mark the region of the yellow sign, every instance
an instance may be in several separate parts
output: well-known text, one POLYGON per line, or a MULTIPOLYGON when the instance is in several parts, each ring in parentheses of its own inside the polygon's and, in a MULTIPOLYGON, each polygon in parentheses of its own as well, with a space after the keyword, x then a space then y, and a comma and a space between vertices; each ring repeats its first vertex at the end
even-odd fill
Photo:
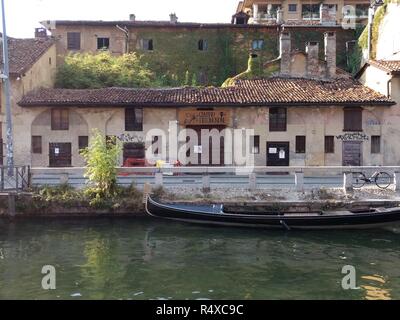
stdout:
POLYGON ((179 121, 181 125, 189 126, 192 125, 229 125, 230 119, 230 110, 226 109, 217 109, 215 110, 183 110, 179 111, 179 121))

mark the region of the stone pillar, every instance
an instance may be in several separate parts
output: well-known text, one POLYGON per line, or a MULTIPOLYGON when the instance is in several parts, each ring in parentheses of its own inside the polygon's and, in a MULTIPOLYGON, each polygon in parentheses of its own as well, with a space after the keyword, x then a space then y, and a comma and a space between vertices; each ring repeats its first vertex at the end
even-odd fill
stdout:
POLYGON ((206 189, 210 189, 210 175, 203 175, 202 178, 202 188, 206 189))
POLYGON ((156 173, 155 174, 155 185, 158 186, 163 186, 163 174, 162 172, 158 172, 156 173))
POLYGON ((278 8, 277 12, 277 16, 276 21, 278 24, 282 24, 284 22, 283 19, 283 10, 280 8, 278 8))
POLYGON ((324 40, 325 58, 327 69, 327 78, 332 78, 336 76, 336 33, 332 31, 329 31, 324 33, 324 40))
POLYGON ((300 191, 300 192, 304 191, 304 173, 299 171, 300 172, 295 172, 295 185, 296 191, 300 191))
POLYGON ((309 42, 306 44, 307 62, 307 76, 312 77, 310 78, 318 77, 320 76, 319 71, 319 43, 317 42, 309 42))
POLYGON ((256 174, 254 173, 250 173, 249 176, 249 189, 252 191, 256 190, 256 174))
POLYGON ((400 193, 400 171, 396 171, 395 173, 394 171, 394 181, 395 191, 396 193, 400 193))
POLYGON ((280 65, 280 69, 281 74, 285 75, 289 75, 290 73, 290 61, 291 43, 291 39, 290 32, 286 31, 282 31, 280 35, 280 56, 281 60, 280 65))
POLYGON ((349 193, 353 192, 352 178, 352 173, 350 172, 344 172, 343 175, 343 189, 345 193, 349 193))
POLYGON ((253 4, 253 18, 255 21, 258 20, 258 4, 253 4))

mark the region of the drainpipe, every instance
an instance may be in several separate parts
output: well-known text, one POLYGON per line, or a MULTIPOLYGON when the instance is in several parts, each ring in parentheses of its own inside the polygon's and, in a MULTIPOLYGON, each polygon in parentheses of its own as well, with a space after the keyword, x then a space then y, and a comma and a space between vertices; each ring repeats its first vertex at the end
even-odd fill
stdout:
POLYGON ((129 49, 129 30, 125 27, 123 28, 118 25, 116 25, 116 29, 117 28, 124 33, 125 37, 125 53, 128 53, 129 49))

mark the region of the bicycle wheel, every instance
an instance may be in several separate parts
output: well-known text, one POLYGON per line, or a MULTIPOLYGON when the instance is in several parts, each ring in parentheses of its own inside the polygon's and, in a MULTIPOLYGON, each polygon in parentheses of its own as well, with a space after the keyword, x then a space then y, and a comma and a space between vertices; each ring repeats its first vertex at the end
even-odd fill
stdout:
POLYGON ((361 172, 354 172, 352 175, 352 182, 353 188, 361 188, 365 184, 367 180, 365 174, 364 174, 361 172))
POLYGON ((392 179, 390 175, 388 173, 384 172, 380 172, 376 175, 375 179, 375 183, 379 188, 384 189, 388 188, 390 185, 392 181, 392 179))

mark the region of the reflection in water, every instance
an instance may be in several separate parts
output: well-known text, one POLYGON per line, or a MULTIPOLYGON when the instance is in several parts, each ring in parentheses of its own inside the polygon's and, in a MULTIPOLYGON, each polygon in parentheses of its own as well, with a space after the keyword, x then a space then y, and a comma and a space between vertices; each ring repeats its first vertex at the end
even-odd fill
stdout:
POLYGON ((390 289, 385 289, 384 286, 387 282, 384 277, 376 274, 375 274, 371 276, 362 276, 361 278, 369 281, 369 285, 361 285, 361 286, 365 291, 365 299, 370 300, 391 300, 390 289), (373 285, 370 284, 372 283, 373 285))
POLYGON ((397 248, 398 234, 385 230, 318 232, 289 232, 232 228, 216 228, 147 219, 130 219, 120 220, 102 219, 78 220, 38 221, 19 221, 12 226, 0 220, 0 247, 3 257, 0 261, 0 298, 59 299, 298 299, 400 299, 399 269, 400 257, 397 248), (346 264, 353 265, 362 276, 362 290, 345 290, 341 289, 342 267, 346 264), (41 290, 41 267, 46 264, 55 265, 57 272, 57 289, 53 291, 41 290))

